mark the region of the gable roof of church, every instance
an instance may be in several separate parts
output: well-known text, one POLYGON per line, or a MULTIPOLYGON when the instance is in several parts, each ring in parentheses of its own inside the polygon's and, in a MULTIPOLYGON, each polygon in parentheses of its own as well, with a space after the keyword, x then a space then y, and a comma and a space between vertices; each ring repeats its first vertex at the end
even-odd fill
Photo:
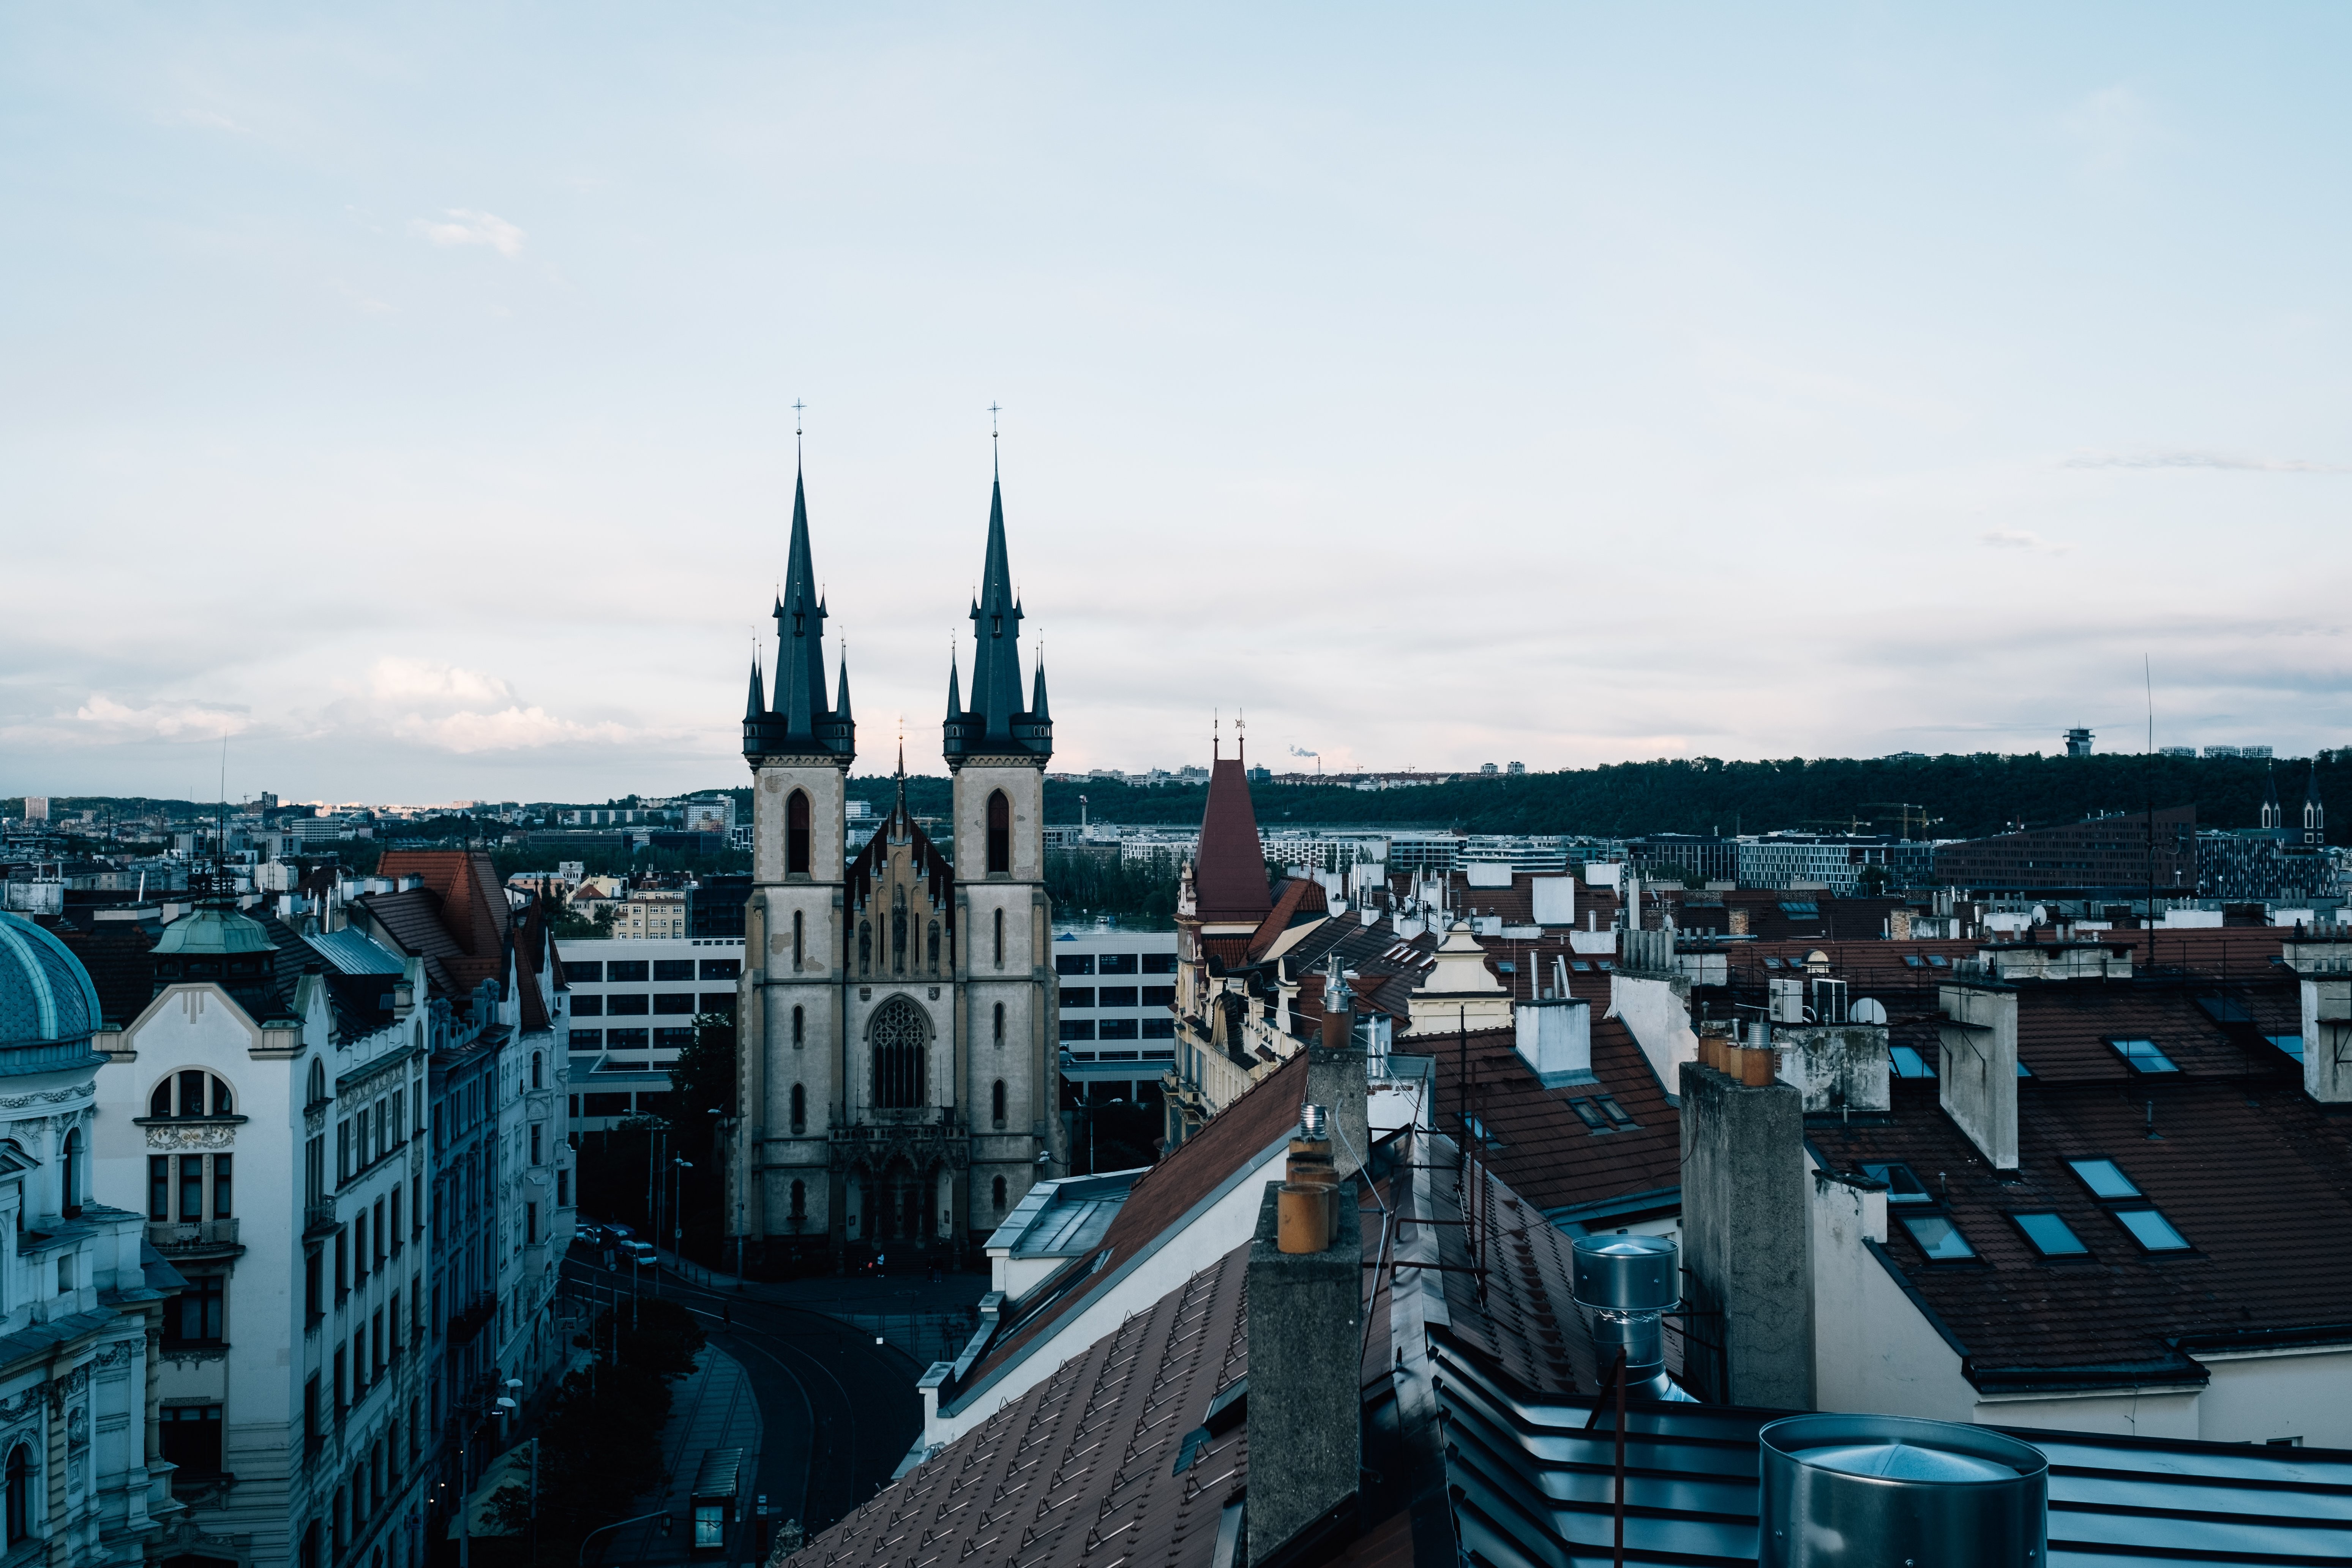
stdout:
POLYGON ((862 909, 871 900, 894 841, 903 840, 911 844, 911 864, 918 874, 927 878, 927 890, 934 906, 944 911, 949 931, 954 931, 952 866, 944 853, 925 834, 905 805, 902 790, 898 803, 852 863, 846 876, 846 897, 851 909, 862 909))

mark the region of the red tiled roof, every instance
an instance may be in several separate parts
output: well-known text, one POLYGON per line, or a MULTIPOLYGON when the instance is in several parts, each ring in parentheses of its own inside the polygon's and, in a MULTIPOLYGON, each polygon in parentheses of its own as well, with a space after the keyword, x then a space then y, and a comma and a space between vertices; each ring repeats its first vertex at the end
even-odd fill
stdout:
POLYGON ((1283 932, 1294 926, 1326 915, 1328 906, 1322 885, 1311 878, 1290 878, 1284 882, 1280 894, 1248 941, 1247 951, 1253 963, 1271 947, 1283 932))
POLYGON ((1205 922, 1260 921, 1271 909, 1262 843, 1257 830, 1245 768, 1239 758, 1213 761, 1194 870, 1198 917, 1205 922))

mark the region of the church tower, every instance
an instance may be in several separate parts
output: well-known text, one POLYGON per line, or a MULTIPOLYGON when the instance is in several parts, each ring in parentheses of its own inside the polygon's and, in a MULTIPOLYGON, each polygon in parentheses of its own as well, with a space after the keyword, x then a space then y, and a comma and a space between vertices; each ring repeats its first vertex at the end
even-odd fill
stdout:
POLYGON ((1059 1105, 1058 1010, 1044 863, 1044 773, 1053 749, 1044 664, 1038 661, 1025 703, 1018 637, 1023 616, 1010 573, 1000 479, 994 480, 980 591, 970 611, 975 642, 969 709, 963 707, 952 663, 942 750, 952 777, 952 816, 964 1038, 968 1043, 963 1076, 974 1129, 970 1210, 976 1228, 1000 1220, 1036 1178, 1067 1172, 1059 1105))
POLYGON ((2302 816, 2302 843, 2307 847, 2317 847, 2325 844, 2325 813, 2320 797, 2315 754, 2311 763, 2302 816))
POLYGON ((745 957, 739 994, 740 1131, 735 1142, 730 1198, 739 1205, 725 1228, 797 1252, 823 1250, 841 1196, 829 1174, 829 1129, 846 1119, 842 1003, 845 953, 845 784, 856 747, 845 656, 835 699, 829 704, 823 638, 827 614, 814 571, 803 483, 797 475, 786 579, 773 611, 778 642, 772 706, 754 662, 743 729, 743 749, 753 780, 753 890, 747 908, 745 957))

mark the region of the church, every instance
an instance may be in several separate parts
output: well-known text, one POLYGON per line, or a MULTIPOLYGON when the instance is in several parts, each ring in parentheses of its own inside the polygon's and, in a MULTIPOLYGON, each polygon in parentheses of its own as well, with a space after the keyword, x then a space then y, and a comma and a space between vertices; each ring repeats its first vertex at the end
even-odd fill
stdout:
POLYGON ((993 483, 981 586, 970 611, 975 640, 968 708, 951 659, 941 750, 952 779, 951 856, 919 826, 905 805, 903 742, 898 803, 854 859, 846 852, 846 784, 856 749, 846 661, 829 683, 804 487, 796 479, 786 579, 774 610, 778 642, 772 687, 753 663, 742 741, 753 784, 753 868, 739 1001, 739 1121, 730 1180, 732 1224, 754 1256, 800 1269, 894 1253, 960 1258, 978 1245, 1039 1180, 1067 1173, 1058 1107, 1058 1010, 1044 866, 1044 778, 1053 734, 1042 662, 1025 690, 999 479, 993 483))

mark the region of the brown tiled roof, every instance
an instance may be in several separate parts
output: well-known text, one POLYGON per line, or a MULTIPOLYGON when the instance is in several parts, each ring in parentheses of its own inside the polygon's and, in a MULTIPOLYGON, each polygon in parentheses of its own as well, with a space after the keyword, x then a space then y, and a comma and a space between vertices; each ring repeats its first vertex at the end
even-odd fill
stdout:
POLYGON ((1297 1122, 1307 1081, 1306 1054, 1300 1051, 1206 1122, 1134 1183, 1102 1240, 1110 1260, 1097 1271, 1095 1253, 1075 1259, 1036 1289, 1036 1297, 1050 1303, 1014 1328, 973 1367, 964 1384, 971 1387, 1038 1342, 1117 1279, 1124 1266, 1152 1247, 1198 1205, 1241 1172, 1252 1166, 1297 1122))
POLYGON ((1311 878, 1291 878, 1285 880, 1280 894, 1248 942, 1247 952, 1252 962, 1265 953, 1284 932, 1296 925, 1325 916, 1328 906, 1322 885, 1311 878))
MULTIPOLYGON (((513 934, 511 910, 489 855, 481 852, 389 850, 380 858, 379 874, 392 878, 420 877, 423 887, 394 893, 365 895, 360 901, 404 952, 423 955, 433 993, 446 999, 463 1002, 486 980, 508 983, 509 943, 513 934)), ((546 1027, 542 1000, 540 1028, 546 1027)))
POLYGON ((1903 1162, 1937 1201, 1931 1208, 1891 1204, 1885 1256, 1960 1344, 1977 1385, 2200 1374, 2190 1362, 2200 1342, 2252 1342, 2321 1327, 2321 1338, 2352 1339, 2352 1250, 2319 1240, 2352 1235, 2352 1121, 2308 1100, 2284 1055, 2277 1070, 2262 1077, 2195 1079, 2148 1089, 2019 1084, 2020 1168, 2013 1181, 2000 1180, 1938 1105, 1935 1080, 1897 1080, 1890 1124, 1811 1127, 1808 1136, 1826 1163, 1848 1171, 1866 1162, 1903 1162), (2092 1156, 2112 1160, 2191 1245, 2190 1253, 2144 1253, 2105 1205, 2095 1199, 2063 1162, 2092 1156), (1906 1212, 1938 1212, 1953 1221, 1979 1256, 1972 1263, 1930 1264, 1899 1222, 1906 1212), (2056 1211, 2091 1251, 2087 1259, 2042 1260, 2005 1216, 2038 1209, 2056 1211))
POLYGON ((1246 773, 1240 758, 1213 761, 1194 870, 1198 917, 1205 922, 1260 921, 1271 908, 1262 842, 1256 826, 1246 773))

